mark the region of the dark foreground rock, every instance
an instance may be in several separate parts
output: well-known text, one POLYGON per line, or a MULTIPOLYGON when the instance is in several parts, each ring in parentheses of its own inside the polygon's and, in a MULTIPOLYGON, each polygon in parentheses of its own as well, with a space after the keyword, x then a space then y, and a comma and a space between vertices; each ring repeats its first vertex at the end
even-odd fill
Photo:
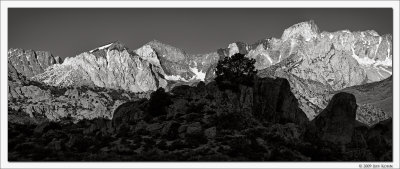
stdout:
POLYGON ((222 90, 214 83, 205 84, 200 82, 196 87, 182 86, 174 88, 171 93, 152 95, 151 101, 145 99, 124 103, 115 110, 112 120, 97 118, 90 120, 84 119, 75 124, 73 120, 64 119, 60 122, 48 122, 40 124, 23 124, 9 123, 9 161, 16 161, 390 161, 392 157, 391 121, 382 122, 372 127, 364 126, 355 121, 356 106, 354 96, 346 93, 340 93, 334 96, 328 107, 310 123, 297 105, 297 101, 290 91, 290 87, 285 79, 268 79, 256 79, 253 86, 240 86, 238 91, 222 90), (148 109, 155 104, 164 106, 157 109, 162 112, 156 113, 154 109, 148 109), (171 100, 163 104, 158 104, 157 100, 171 100))
POLYGON ((349 161, 347 160, 358 161, 385 161, 392 158, 391 150, 392 148, 392 126, 391 119, 381 122, 371 127, 356 120, 357 106, 355 96, 348 93, 341 92, 334 95, 327 107, 313 120, 307 128, 305 139, 316 147, 321 151, 314 152, 316 150, 312 150, 316 158, 315 160, 327 161, 331 158, 336 160, 349 161), (376 141, 375 145, 370 143, 376 141))
POLYGON ((351 94, 345 93, 337 93, 332 99, 325 110, 318 116, 312 121, 313 128, 317 129, 317 137, 324 141, 341 144, 345 144, 351 142, 351 138, 354 133, 357 106, 355 97, 351 94))

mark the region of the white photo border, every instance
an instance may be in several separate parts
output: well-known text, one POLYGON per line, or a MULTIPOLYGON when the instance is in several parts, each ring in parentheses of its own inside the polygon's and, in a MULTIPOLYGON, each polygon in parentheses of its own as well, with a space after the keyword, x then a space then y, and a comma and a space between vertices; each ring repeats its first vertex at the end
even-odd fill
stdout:
POLYGON ((399 1, 1 1, 1 55, 0 59, 1 83, 0 93, 1 99, 1 104, 0 108, 1 116, 1 155, 1 164, 0 168, 267 168, 271 167, 276 168, 359 168, 359 166, 364 164, 385 165, 392 165, 393 168, 399 168, 399 103, 399 60, 399 1), (8 112, 7 93, 8 88, 7 75, 8 28, 8 8, 189 8, 194 8, 393 8, 393 50, 393 105, 394 109, 393 114, 393 162, 8 162, 8 125, 7 116, 8 112))

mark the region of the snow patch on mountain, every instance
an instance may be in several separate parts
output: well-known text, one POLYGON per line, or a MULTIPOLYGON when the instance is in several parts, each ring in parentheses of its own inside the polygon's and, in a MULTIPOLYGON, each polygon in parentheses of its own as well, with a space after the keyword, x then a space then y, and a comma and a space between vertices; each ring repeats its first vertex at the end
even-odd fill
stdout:
POLYGON ((179 75, 166 75, 164 76, 166 80, 175 81, 182 81, 187 82, 189 81, 179 75))
POLYGON ((376 61, 374 65, 375 66, 380 66, 391 67, 392 65, 392 60, 388 57, 386 57, 385 60, 381 61, 381 60, 376 61))
POLYGON ((388 48, 388 56, 383 61, 381 60, 376 60, 366 57, 362 57, 362 58, 355 54, 355 52, 354 47, 351 48, 352 52, 352 57, 357 60, 357 62, 361 65, 369 66, 373 65, 374 67, 379 66, 391 67, 392 65, 392 60, 389 58, 390 48, 388 48))
POLYGON ((206 73, 204 73, 201 71, 199 71, 197 67, 190 67, 190 70, 196 75, 191 78, 194 79, 192 78, 197 79, 203 81, 204 81, 206 76, 206 73))
POLYGON ((357 62, 361 65, 371 65, 375 63, 375 61, 374 60, 367 57, 364 57, 362 58, 355 54, 354 47, 351 48, 352 52, 352 57, 357 60, 357 62))
POLYGON ((96 50, 101 50, 109 47, 114 43, 109 43, 109 44, 99 47, 89 51, 91 53, 96 50))

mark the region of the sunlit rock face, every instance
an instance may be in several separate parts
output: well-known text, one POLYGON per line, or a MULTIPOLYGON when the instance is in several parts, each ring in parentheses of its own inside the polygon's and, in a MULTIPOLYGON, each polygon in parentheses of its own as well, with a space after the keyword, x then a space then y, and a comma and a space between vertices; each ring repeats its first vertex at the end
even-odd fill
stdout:
POLYGON ((286 29, 280 39, 272 38, 265 39, 251 45, 240 43, 232 43, 225 49, 221 49, 219 53, 222 57, 228 57, 235 53, 247 54, 245 56, 256 60, 255 69, 262 70, 280 62, 285 59, 292 56, 299 56, 298 63, 289 68, 291 73, 303 79, 308 79, 326 84, 330 86, 335 90, 339 90, 346 87, 378 81, 388 78, 392 73, 392 39, 391 35, 385 35, 381 36, 376 32, 372 30, 352 32, 345 30, 334 32, 319 32, 319 29, 313 21, 309 21, 296 24, 286 29))
POLYGON ((61 58, 57 56, 53 56, 50 52, 44 51, 35 51, 31 50, 15 49, 12 48, 8 50, 8 67, 15 70, 17 72, 21 75, 26 77, 29 78, 44 72, 46 68, 54 64, 58 64, 62 63, 62 59, 61 58))
MULTIPOLYGON (((100 87, 115 89, 121 89, 134 92, 142 92, 156 89, 159 87, 165 87, 166 83, 164 79, 158 78, 153 74, 157 73, 157 69, 153 69, 153 64, 157 64, 148 55, 144 56, 147 60, 143 59, 137 55, 130 53, 128 49, 123 44, 116 42, 81 54, 75 57, 66 58, 63 64, 54 65, 45 72, 32 78, 35 80, 41 81, 47 84, 57 86, 89 86, 94 85, 100 87)), ((146 51, 142 51, 146 54, 146 51)))
POLYGON ((301 37, 302 39, 303 37, 305 41, 309 41, 313 39, 318 37, 319 31, 318 26, 313 22, 315 21, 310 21, 306 22, 302 22, 294 25, 286 29, 285 30, 281 38, 284 41, 291 39, 295 39, 301 37))

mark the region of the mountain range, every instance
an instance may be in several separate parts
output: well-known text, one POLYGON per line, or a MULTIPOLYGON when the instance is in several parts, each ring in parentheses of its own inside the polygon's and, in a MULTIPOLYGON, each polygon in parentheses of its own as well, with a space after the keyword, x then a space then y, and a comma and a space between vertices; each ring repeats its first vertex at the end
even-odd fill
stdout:
MULTIPOLYGON (((240 53, 256 60, 255 66, 260 77, 280 77, 288 79, 293 93, 300 102, 300 106, 310 120, 326 107, 332 95, 336 91, 345 90, 349 87, 362 85, 387 79, 392 76, 392 35, 380 35, 373 30, 352 32, 345 30, 333 32, 320 32, 318 27, 312 20, 296 24, 284 30, 281 38, 264 38, 253 44, 238 42, 232 43, 211 53, 203 54, 187 54, 185 51, 156 40, 150 42, 135 50, 131 50, 121 42, 116 41, 63 60, 49 52, 18 49, 9 49, 8 54, 9 78, 9 98, 20 98, 30 97, 27 91, 39 89, 27 89, 38 86, 25 86, 14 82, 22 79, 54 87, 65 88, 77 87, 102 88, 109 90, 121 90, 133 93, 144 93, 153 91, 161 87, 170 90, 175 86, 184 85, 194 85, 201 81, 209 84, 215 77, 215 69, 218 61, 225 57, 229 57, 236 53, 240 53)), ((391 113, 390 95, 384 95, 382 99, 390 102, 380 104, 379 101, 364 101, 360 103, 372 109, 385 109, 385 117, 389 117, 391 113)), ((31 111, 44 115, 48 108, 40 107, 31 111)), ((106 110, 107 117, 112 118, 112 110, 106 110)), ((103 113, 93 115, 93 117, 104 117, 103 113)), ((61 113, 60 117, 72 113, 61 113)), ((386 87, 391 88, 391 82, 386 87)), ((49 107, 59 107, 54 104, 49 107)), ((34 94, 32 98, 37 98, 34 94)))

